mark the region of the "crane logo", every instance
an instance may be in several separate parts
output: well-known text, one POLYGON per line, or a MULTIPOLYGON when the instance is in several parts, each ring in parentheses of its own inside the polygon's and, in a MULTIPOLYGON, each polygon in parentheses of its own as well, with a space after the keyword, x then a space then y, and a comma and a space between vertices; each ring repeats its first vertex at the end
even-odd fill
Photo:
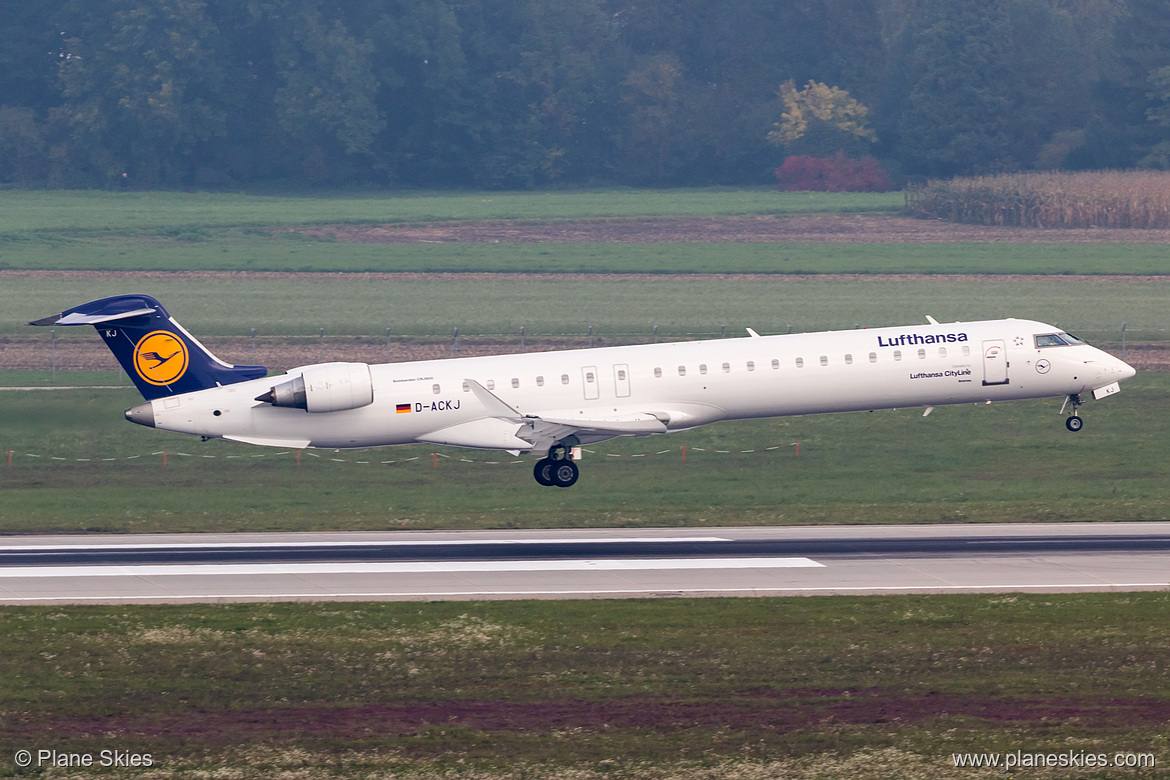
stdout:
POLYGON ((145 382, 158 386, 168 385, 180 379, 188 368, 189 354, 186 345, 172 333, 165 331, 155 331, 146 335, 137 343, 134 353, 134 366, 137 373, 145 382))

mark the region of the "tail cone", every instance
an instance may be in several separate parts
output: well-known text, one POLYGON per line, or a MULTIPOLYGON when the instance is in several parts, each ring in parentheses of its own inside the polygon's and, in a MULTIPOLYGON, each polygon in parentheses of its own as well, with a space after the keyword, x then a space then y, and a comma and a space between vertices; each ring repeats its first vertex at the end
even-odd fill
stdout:
POLYGON ((152 402, 146 402, 135 406, 125 411, 125 418, 129 421, 141 425, 152 428, 156 427, 152 402))

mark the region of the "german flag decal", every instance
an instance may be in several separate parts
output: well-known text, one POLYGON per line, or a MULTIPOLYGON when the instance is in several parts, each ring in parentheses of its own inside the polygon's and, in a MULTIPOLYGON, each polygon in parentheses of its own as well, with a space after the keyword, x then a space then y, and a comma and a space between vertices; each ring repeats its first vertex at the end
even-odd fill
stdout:
POLYGON ((403 404, 396 404, 396 413, 400 414, 405 413, 410 413, 412 410, 412 406, 408 403, 403 404))

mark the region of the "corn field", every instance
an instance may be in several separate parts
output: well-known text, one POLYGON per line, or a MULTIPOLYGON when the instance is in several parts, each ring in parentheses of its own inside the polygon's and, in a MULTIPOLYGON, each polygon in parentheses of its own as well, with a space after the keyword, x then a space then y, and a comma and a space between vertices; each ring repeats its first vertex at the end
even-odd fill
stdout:
POLYGON ((1170 171, 1101 171, 1076 173, 1034 173, 962 178, 946 181, 931 181, 924 187, 907 191, 905 208, 912 216, 981 225, 1051 228, 1170 228, 1170 171))

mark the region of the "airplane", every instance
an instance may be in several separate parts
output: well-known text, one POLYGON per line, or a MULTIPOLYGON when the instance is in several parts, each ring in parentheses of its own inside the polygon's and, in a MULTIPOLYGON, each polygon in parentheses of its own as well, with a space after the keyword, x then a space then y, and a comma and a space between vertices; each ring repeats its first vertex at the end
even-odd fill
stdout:
POLYGON ((1130 365, 1049 324, 1021 319, 941 323, 930 317, 921 325, 766 336, 747 328, 749 337, 382 364, 331 362, 298 367, 273 377, 264 366, 234 366, 215 357, 150 295, 134 294, 101 298, 29 324, 43 326, 93 325, 146 400, 124 412, 128 421, 149 427, 264 446, 339 449, 422 443, 544 454, 532 471, 540 486, 570 487, 580 476, 572 449, 617 437, 642 437, 685 430, 720 421, 923 406, 929 415, 935 406, 1064 396, 1072 408, 1065 427, 1074 432, 1082 429, 1082 393, 1101 399, 1120 391, 1119 383, 1136 375, 1130 365))

